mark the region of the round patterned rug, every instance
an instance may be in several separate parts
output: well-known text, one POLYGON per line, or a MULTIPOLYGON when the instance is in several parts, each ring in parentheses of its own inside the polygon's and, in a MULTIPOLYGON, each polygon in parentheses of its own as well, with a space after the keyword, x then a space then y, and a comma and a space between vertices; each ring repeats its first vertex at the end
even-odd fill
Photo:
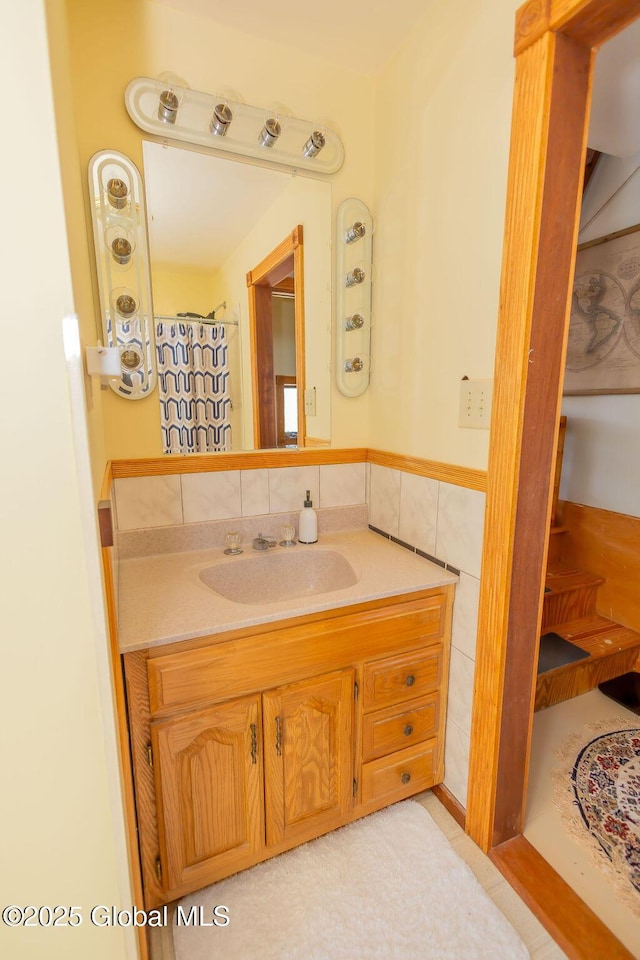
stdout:
POLYGON ((579 840, 590 838, 599 860, 613 879, 621 884, 626 902, 640 915, 640 727, 628 727, 622 719, 620 725, 609 722, 607 730, 585 743, 583 733, 580 742, 574 736, 563 747, 560 758, 570 763, 569 767, 554 774, 557 788, 556 800, 571 835, 579 840))

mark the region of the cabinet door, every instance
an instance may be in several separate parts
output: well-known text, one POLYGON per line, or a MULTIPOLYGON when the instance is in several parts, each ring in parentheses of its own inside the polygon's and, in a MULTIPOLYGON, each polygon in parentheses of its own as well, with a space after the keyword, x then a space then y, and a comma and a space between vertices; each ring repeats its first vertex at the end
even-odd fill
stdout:
POLYGON ((263 813, 263 777, 259 696, 215 706, 177 718, 154 722, 151 729, 156 787, 163 883, 167 895, 198 889, 255 861, 255 853, 263 847, 264 826, 263 813))
POLYGON ((279 688, 263 695, 263 708, 265 751, 265 783, 267 844, 271 846, 284 842, 302 842, 344 823, 352 807, 353 799, 353 741, 354 669, 347 669, 279 688))

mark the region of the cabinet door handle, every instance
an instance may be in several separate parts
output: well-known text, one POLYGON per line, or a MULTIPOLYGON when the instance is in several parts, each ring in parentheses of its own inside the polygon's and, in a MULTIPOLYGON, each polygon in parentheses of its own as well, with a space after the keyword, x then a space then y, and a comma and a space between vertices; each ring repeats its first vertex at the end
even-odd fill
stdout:
POLYGON ((407 724, 404 728, 403 732, 405 736, 411 736, 413 732, 413 727, 411 724, 407 724))
POLYGON ((416 679, 415 676, 410 674, 406 677, 405 681, 405 685, 409 687, 413 685, 414 685, 416 679))
POLYGON ((277 756, 282 756, 282 722, 280 716, 276 716, 275 720, 276 728, 276 741, 275 743, 277 756))
POLYGON ((401 776, 401 780, 403 784, 406 784, 410 782, 411 778, 411 774, 408 772, 404 772, 401 776))
POLYGON ((250 724, 251 740, 251 760, 252 764, 257 764, 257 726, 254 722, 250 724))

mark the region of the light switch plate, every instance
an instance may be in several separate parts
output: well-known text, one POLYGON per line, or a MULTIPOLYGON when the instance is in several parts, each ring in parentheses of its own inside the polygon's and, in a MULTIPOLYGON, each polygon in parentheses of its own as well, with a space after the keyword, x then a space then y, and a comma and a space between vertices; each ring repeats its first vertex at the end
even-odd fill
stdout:
POLYGON ((464 379, 460 384, 459 427, 482 429, 489 429, 490 425, 493 384, 493 380, 487 379, 472 380, 464 379))
POLYGON ((306 388, 304 392, 304 403, 305 415, 310 416, 316 416, 316 387, 306 388))

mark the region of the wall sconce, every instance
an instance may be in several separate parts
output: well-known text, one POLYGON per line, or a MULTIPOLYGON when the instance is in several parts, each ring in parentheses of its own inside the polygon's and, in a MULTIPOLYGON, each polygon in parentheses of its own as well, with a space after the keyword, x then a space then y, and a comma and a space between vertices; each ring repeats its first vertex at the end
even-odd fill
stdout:
POLYGON ((170 75, 163 74, 158 80, 144 77, 134 78, 125 90, 125 104, 130 117, 139 128, 156 136, 189 143, 210 149, 233 153, 328 174, 335 173, 344 163, 344 150, 341 140, 335 132, 314 122, 287 116, 284 124, 282 117, 266 113, 264 108, 229 100, 222 96, 191 90, 184 81, 174 77, 173 84, 161 79, 170 75), (163 93, 172 93, 178 101, 177 106, 168 95, 162 101, 163 93))
POLYGON ((156 383, 156 366, 153 319, 144 199, 141 177, 133 162, 122 154, 111 151, 99 151, 89 161, 89 181, 96 261, 101 312, 101 340, 105 346, 87 347, 87 367, 90 373, 109 378, 110 387, 120 396, 130 399, 139 399, 149 395, 156 383))
POLYGON ((355 198, 342 201, 337 213, 336 240, 337 275, 336 302, 337 319, 336 336, 336 384, 341 393, 348 397, 357 397, 364 393, 369 384, 371 360, 371 304, 373 273, 372 260, 372 244, 373 220, 370 212, 363 202, 355 198))

